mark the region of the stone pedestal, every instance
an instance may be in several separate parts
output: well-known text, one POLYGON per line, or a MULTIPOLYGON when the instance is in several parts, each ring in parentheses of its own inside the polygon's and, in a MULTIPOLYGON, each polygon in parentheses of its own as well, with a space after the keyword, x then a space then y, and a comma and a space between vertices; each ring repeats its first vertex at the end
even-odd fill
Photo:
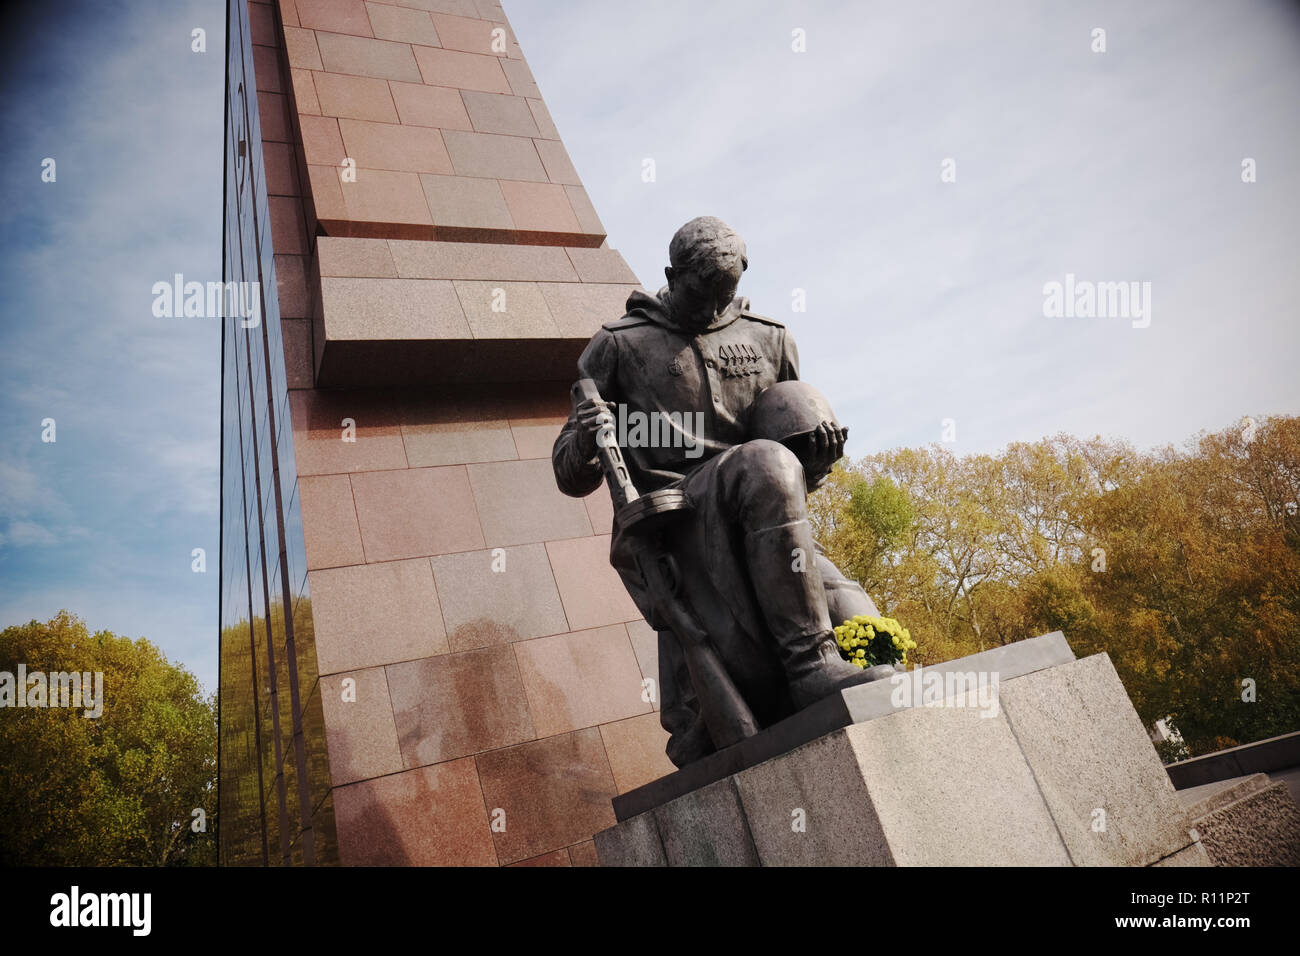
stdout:
POLYGON ((1204 850, 1192 835, 1184 809, 1106 654, 1076 660, 1059 632, 883 682, 851 689, 715 757, 712 774, 690 767, 615 800, 620 824, 595 835, 601 865, 1156 865, 1208 865, 1204 850), (817 728, 829 719, 839 728, 817 728))

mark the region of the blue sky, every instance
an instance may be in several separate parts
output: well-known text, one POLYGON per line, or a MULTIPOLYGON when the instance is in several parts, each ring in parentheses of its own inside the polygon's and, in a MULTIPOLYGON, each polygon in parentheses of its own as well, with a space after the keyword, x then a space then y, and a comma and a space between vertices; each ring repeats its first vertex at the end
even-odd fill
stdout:
POLYGON ((89 627, 152 640, 215 689, 219 462, 219 326, 216 320, 153 318, 151 285, 178 272, 197 279, 220 279, 224 5, 217 3, 44 4, 38 16, 6 37, 3 166, 0 201, 0 424, 4 437, 0 463, 0 625, 49 618, 63 606, 85 618, 89 627), (207 550, 208 573, 192 574, 190 552, 199 546, 207 550), (190 52, 190 30, 207 28, 208 53, 190 52), (57 442, 41 442, 41 419, 55 418, 57 442), (55 158, 57 182, 40 182, 43 158, 55 158))
MULTIPOLYGON (((508 15, 574 161, 616 246, 648 287, 659 287, 670 234, 693 215, 720 215, 746 236, 751 267, 740 288, 758 310, 788 323, 799 341, 804 377, 820 385, 851 429, 850 454, 939 441, 943 418, 956 420, 956 451, 985 451, 1063 431, 1126 438, 1141 446, 1176 443, 1251 415, 1300 413, 1300 224, 1300 13, 1285 3, 827 3, 504 0, 508 15), (1083 280, 1151 282, 1151 326, 1137 330, 1127 319, 1045 319, 1042 287, 1070 273, 1083 280), (1242 158, 1256 159, 1258 182, 1241 183, 1242 158), (792 289, 805 289, 807 312, 792 312, 792 289), (1095 27, 1106 29, 1106 53, 1091 52, 1095 27), (939 181, 944 159, 956 160, 956 182, 939 181), (793 30, 806 31, 806 53, 791 50, 793 30), (643 160, 655 160, 656 181, 642 181, 643 160)), ((94 627, 152 639, 215 688, 218 530, 219 330, 215 320, 153 318, 151 285, 178 272, 201 281, 220 278, 223 3, 47 3, 5 36, 0 245, 0 627, 70 608, 94 627), (208 53, 190 52, 190 30, 208 30, 208 53), (192 548, 207 548, 208 573, 190 572, 192 548), (58 182, 40 182, 41 159, 56 158, 58 182), (57 443, 40 442, 45 417, 57 420, 57 443)))

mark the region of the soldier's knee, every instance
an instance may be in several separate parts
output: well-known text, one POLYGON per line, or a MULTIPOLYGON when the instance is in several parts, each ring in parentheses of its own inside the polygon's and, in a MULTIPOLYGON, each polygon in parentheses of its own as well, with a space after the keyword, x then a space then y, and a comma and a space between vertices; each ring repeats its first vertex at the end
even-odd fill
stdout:
POLYGON ((768 439, 753 439, 737 446, 734 453, 736 457, 749 465, 760 466, 766 464, 777 464, 791 461, 798 463, 797 457, 784 445, 779 442, 768 439))
POLYGON ((766 439, 758 439, 749 441, 738 447, 735 453, 738 466, 748 486, 764 490, 768 493, 785 493, 802 500, 806 492, 803 466, 795 454, 781 443, 766 439))

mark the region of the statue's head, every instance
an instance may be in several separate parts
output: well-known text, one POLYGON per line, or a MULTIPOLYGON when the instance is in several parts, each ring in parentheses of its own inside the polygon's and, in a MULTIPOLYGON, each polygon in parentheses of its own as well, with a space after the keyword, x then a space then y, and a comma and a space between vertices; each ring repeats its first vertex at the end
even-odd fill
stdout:
POLYGON ((733 300, 742 274, 747 267, 746 247, 740 236, 723 221, 715 217, 705 216, 693 219, 678 230, 671 241, 669 251, 670 264, 665 270, 669 288, 674 318, 684 325, 699 328, 707 327, 713 319, 722 315, 733 300))

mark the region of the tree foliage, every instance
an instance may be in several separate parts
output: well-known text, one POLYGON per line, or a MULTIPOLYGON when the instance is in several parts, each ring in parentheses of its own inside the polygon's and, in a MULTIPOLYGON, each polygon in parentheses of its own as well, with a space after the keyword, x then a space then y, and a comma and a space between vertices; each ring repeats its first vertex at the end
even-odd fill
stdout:
POLYGON ((1108 652, 1140 714, 1149 725, 1162 718, 1179 731, 1193 755, 1295 730, 1300 719, 1300 417, 1276 417, 1196 437, 1183 448, 1140 452, 1124 442, 1066 436, 1011 445, 998 455, 957 456, 941 446, 883 452, 837 468, 824 488, 809 500, 813 521, 830 558, 869 589, 883 613, 903 622, 920 646, 911 658, 922 664, 936 663, 1059 628, 1079 655, 1108 652))
POLYGON ((103 715, 90 719, 83 710, 62 707, 0 709, 0 865, 207 865, 215 863, 216 732, 215 699, 204 697, 194 675, 169 662, 158 648, 145 639, 133 640, 104 631, 91 634, 82 620, 63 610, 51 620, 9 627, 0 632, 0 669, 15 675, 21 662, 29 672, 103 672, 103 715), (194 809, 205 811, 206 831, 193 831, 194 809))

